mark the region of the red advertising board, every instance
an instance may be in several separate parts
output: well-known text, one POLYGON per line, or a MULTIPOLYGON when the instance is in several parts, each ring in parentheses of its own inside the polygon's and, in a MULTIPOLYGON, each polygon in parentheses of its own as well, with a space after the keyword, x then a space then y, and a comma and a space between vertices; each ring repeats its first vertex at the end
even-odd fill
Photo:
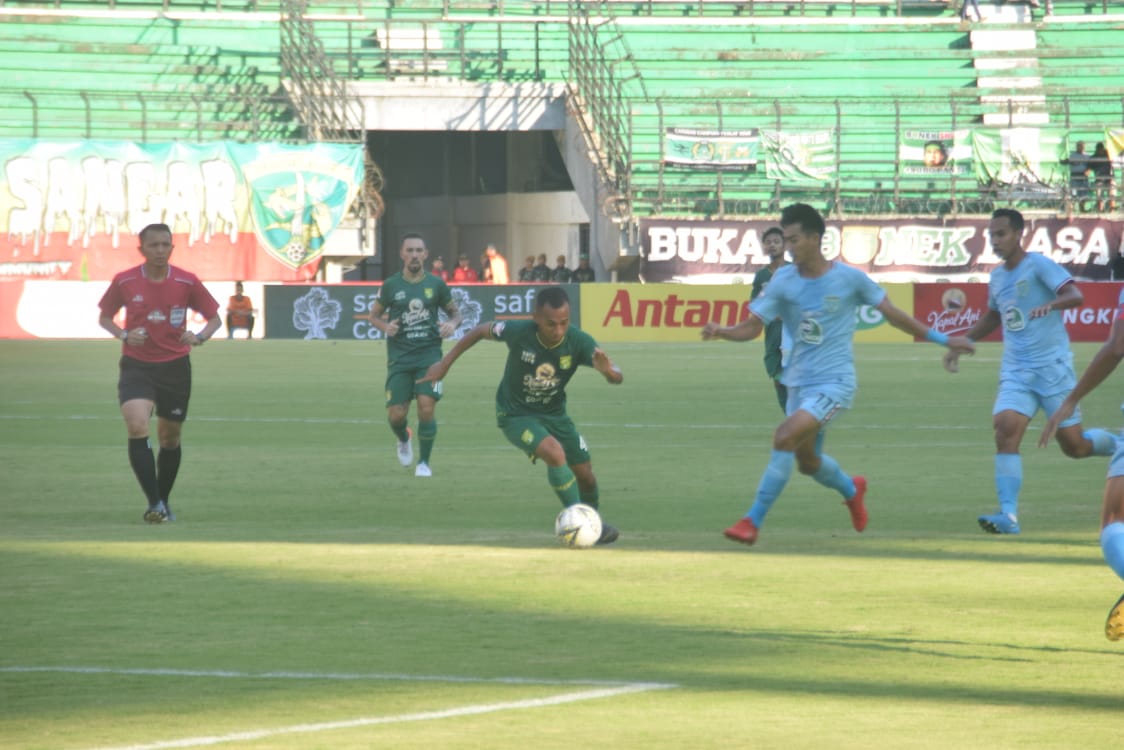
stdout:
MULTIPOLYGON (((950 335, 965 334, 987 311, 988 288, 986 284, 957 283, 914 284, 914 314, 916 318, 943 333, 950 335)), ((1119 282, 1077 282, 1084 297, 1083 306, 1061 312, 1072 342, 1101 342, 1107 339, 1123 283, 1119 282)), ((997 329, 984 341, 1002 341, 1001 329, 997 329)))

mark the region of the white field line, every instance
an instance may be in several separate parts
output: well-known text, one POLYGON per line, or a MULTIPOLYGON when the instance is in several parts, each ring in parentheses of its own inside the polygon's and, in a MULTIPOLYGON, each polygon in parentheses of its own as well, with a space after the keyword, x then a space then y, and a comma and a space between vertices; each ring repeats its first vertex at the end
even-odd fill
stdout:
POLYGON ((619 682, 595 680, 550 680, 511 677, 483 678, 424 675, 279 672, 252 673, 222 670, 116 669, 93 667, 14 667, 0 667, 0 673, 44 673, 139 675, 216 678, 325 680, 418 681, 568 686, 583 685, 602 685, 598 688, 523 700, 464 706, 434 711, 296 725, 216 735, 208 735, 125 746, 105 747, 96 750, 157 750, 211 746, 226 743, 256 740, 287 734, 306 734, 377 725, 435 720, 507 711, 547 707, 655 690, 676 688, 673 683, 619 682))
MULTIPOLYGON (((260 417, 250 418, 193 416, 190 421, 201 422, 255 424, 339 424, 384 425, 385 419, 370 418, 260 417)), ((636 423, 632 422, 618 423, 601 423, 582 420, 582 427, 613 427, 631 429, 721 430, 733 430, 774 429, 779 420, 760 423, 682 424, 636 423)), ((120 421, 120 415, 64 415, 58 416, 26 415, 0 415, 0 421, 40 421, 44 420, 67 421, 120 421)), ((967 425, 914 425, 909 429, 936 431, 955 431, 990 430, 983 423, 967 425)), ((844 423, 831 426, 835 430, 868 430, 899 429, 901 425, 886 425, 865 423, 857 424, 844 423)), ((466 425, 471 423, 451 423, 446 420, 442 424, 459 424, 466 425)))

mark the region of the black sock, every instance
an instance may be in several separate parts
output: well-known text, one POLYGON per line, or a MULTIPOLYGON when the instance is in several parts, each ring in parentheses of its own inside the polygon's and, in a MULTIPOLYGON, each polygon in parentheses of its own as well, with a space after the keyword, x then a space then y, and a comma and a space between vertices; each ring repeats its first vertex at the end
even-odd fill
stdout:
POLYGON ((150 505, 157 503, 160 499, 158 489, 156 469, 156 463, 147 438, 129 438, 128 443, 128 453, 130 463, 140 485, 150 505))
POLYGON ((180 467, 182 452, 182 445, 174 448, 160 448, 157 457, 157 484, 160 498, 166 501, 168 499, 180 467))

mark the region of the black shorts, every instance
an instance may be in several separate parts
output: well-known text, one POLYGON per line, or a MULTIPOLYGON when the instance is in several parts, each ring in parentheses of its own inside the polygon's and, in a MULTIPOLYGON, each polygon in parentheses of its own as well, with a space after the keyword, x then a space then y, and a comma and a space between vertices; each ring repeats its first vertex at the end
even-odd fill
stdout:
POLYGON ((186 356, 166 362, 154 363, 141 361, 124 355, 119 362, 120 372, 118 386, 119 405, 136 398, 154 402, 157 416, 172 421, 185 422, 190 397, 192 380, 190 359, 186 356))

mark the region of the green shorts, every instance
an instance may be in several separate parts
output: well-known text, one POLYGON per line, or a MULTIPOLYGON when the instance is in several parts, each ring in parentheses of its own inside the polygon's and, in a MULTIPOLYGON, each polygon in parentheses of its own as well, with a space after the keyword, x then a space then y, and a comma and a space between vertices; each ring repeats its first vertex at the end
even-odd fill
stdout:
POLYGON ((588 446, 571 419, 567 416, 507 416, 497 415, 497 424, 509 442, 533 460, 536 447, 548 436, 553 436, 563 447, 568 465, 573 466, 591 461, 588 446))
POLYGON ((439 349, 398 360, 389 364, 385 384, 386 406, 405 404, 418 396, 425 395, 439 402, 442 394, 442 381, 417 383, 417 380, 424 376, 430 365, 440 360, 443 352, 439 349))

